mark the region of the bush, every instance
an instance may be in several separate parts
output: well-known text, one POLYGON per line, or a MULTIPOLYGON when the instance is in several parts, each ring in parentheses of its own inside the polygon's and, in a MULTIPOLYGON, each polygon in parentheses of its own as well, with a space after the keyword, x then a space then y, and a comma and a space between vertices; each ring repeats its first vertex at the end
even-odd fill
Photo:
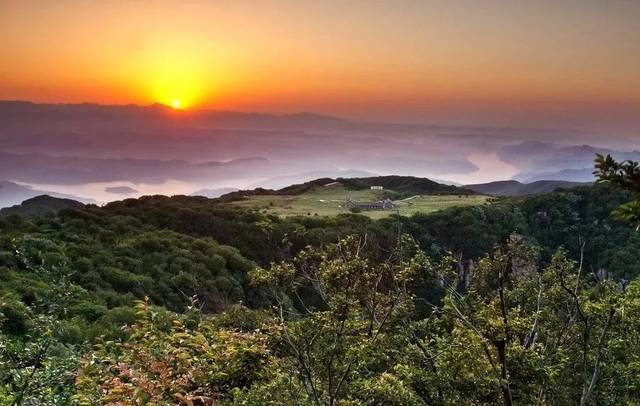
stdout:
POLYGON ((30 315, 30 311, 22 302, 11 296, 4 296, 0 301, 0 327, 2 332, 12 335, 24 335, 32 328, 32 324, 30 315))

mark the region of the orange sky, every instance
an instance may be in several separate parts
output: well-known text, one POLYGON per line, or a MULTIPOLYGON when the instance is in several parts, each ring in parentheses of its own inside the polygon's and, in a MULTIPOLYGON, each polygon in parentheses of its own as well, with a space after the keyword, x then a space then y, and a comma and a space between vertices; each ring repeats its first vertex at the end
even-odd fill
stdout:
POLYGON ((201 2, 151 1, 1 1, 0 10, 0 99, 22 99, 54 102, 145 103, 181 101, 184 106, 283 112, 309 110, 341 115, 377 118, 381 115, 417 117, 424 111, 472 110, 480 108, 511 109, 517 106, 535 110, 541 106, 562 106, 566 109, 597 105, 616 113, 619 105, 626 111, 640 106, 640 1, 492 1, 488 0, 398 1, 205 1, 201 2))

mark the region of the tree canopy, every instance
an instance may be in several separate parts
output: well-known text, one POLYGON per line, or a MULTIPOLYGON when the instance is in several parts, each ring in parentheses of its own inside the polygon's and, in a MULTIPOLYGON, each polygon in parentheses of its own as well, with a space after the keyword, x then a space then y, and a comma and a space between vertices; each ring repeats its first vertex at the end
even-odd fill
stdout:
POLYGON ((375 220, 354 213, 330 217, 277 218, 257 211, 232 208, 223 201, 192 197, 151 197, 43 213, 0 217, 0 404, 17 405, 354 405, 635 404, 640 396, 640 279, 640 238, 633 206, 638 200, 638 165, 598 156, 600 183, 531 197, 501 199, 487 205, 375 220))

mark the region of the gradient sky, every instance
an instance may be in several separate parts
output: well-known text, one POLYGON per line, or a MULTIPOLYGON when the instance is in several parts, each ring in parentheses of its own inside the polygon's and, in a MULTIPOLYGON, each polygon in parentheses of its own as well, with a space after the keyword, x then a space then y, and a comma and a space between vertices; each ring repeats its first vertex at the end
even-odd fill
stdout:
POLYGON ((534 118, 543 113, 553 125, 554 118, 570 122, 597 115, 599 121, 636 124, 640 103, 640 1, 529 1, 499 0, 387 1, 210 1, 196 2, 156 1, 0 1, 0 99, 21 99, 52 102, 146 103, 181 101, 185 107, 214 108, 278 112, 311 111, 363 118, 417 120, 455 117, 469 121, 498 117, 534 118))

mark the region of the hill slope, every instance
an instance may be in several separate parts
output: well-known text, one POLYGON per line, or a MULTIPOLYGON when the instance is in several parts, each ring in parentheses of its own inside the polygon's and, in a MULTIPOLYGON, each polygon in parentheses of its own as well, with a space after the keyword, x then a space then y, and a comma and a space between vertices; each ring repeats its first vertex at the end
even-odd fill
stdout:
POLYGON ((82 203, 75 200, 63 198, 59 198, 46 195, 41 195, 25 200, 19 205, 15 205, 11 207, 0 209, 0 216, 16 215, 27 216, 27 217, 44 215, 45 214, 58 212, 59 210, 66 209, 79 209, 86 206, 82 203))
POLYGON ((449 195, 453 194, 460 195, 468 195, 479 194, 474 191, 450 185, 446 185, 435 182, 430 179, 410 176, 377 176, 373 177, 343 179, 340 178, 336 180, 356 190, 366 189, 375 186, 381 186, 385 189, 389 189, 406 196, 413 195, 449 195))
POLYGON ((465 185, 464 188, 480 193, 497 196, 518 196, 531 195, 551 192, 559 188, 568 188, 585 185, 585 183, 565 181, 555 180, 542 180, 529 183, 524 183, 514 180, 507 180, 478 184, 473 184, 465 185))
POLYGON ((299 184, 295 184, 276 190, 260 188, 249 190, 243 190, 235 192, 222 196, 225 200, 230 201, 247 196, 274 195, 285 196, 294 196, 303 194, 312 191, 317 188, 333 184, 339 184, 349 191, 359 191, 369 189, 374 186, 382 186, 383 190, 394 194, 394 198, 400 199, 417 195, 475 195, 480 193, 469 189, 448 185, 440 184, 429 179, 410 176, 380 176, 353 178, 333 178, 325 177, 299 184))
POLYGON ((292 185, 275 191, 261 188, 248 191, 239 191, 222 196, 219 201, 247 209, 253 209, 284 217, 295 216, 332 216, 349 212, 346 203, 348 199, 360 202, 374 202, 386 199, 392 200, 394 204, 393 210, 367 210, 362 213, 373 218, 382 218, 398 212, 402 215, 411 215, 418 212, 427 213, 450 207, 475 205, 484 203, 488 197, 471 190, 437 183, 425 178, 406 176, 377 176, 360 178, 322 178, 300 184, 292 185), (383 189, 370 189, 374 186, 379 186, 383 189))

